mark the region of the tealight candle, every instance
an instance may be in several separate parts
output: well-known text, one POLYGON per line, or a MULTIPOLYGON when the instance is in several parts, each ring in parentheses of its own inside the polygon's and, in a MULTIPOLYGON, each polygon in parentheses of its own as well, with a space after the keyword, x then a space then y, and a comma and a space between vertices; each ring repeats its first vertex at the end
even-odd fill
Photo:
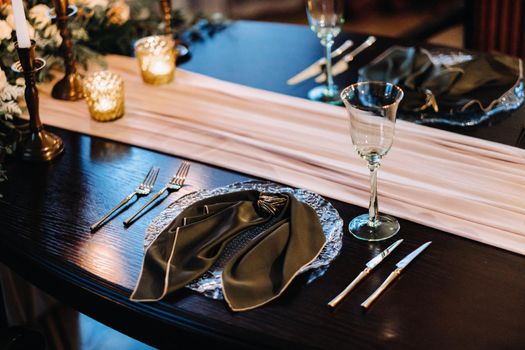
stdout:
POLYGON ((170 73, 171 69, 172 69, 168 63, 161 61, 157 61, 151 64, 150 72, 158 76, 161 75, 165 75, 170 73))
POLYGON ((123 116, 124 112, 124 84, 122 78, 117 74, 106 71, 93 73, 84 79, 84 92, 89 111, 92 118, 98 121, 108 121, 117 119, 123 116))
POLYGON ((174 77, 176 55, 174 42, 169 36, 150 36, 138 40, 135 45, 135 53, 137 57, 143 81, 147 83, 156 85, 170 83, 174 77))
POLYGON ((100 112, 104 113, 112 110, 115 109, 116 103, 116 102, 111 100, 110 98, 104 97, 103 98, 99 98, 101 99, 95 103, 94 109, 100 112))

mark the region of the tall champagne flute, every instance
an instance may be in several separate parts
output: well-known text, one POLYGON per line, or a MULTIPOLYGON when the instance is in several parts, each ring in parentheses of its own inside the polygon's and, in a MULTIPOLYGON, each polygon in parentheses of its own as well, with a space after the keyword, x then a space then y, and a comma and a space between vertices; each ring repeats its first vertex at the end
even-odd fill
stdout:
POLYGON ((308 98, 312 100, 325 102, 332 104, 341 104, 338 87, 334 83, 332 73, 331 50, 336 36, 340 33, 342 25, 344 21, 343 14, 343 0, 307 0, 306 4, 307 10, 307 16, 311 30, 315 32, 325 48, 326 66, 326 86, 319 86, 314 88, 308 92, 308 98))
POLYGON ((349 231, 357 238, 369 241, 380 241, 391 237, 399 231, 399 223, 394 217, 379 214, 377 195, 377 173, 381 160, 389 151, 393 143, 397 110, 399 103, 403 97, 403 91, 397 86, 390 83, 372 81, 352 84, 342 91, 341 96, 349 116, 351 137, 353 145, 359 156, 368 162, 368 167, 370 171, 371 185, 369 209, 369 213, 358 216, 349 223, 349 231))

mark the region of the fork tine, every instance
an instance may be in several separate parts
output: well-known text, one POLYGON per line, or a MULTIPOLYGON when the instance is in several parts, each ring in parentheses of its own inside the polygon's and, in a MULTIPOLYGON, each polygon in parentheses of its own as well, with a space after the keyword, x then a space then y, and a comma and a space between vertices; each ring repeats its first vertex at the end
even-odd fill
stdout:
POLYGON ((152 169, 150 173, 147 174, 149 175, 145 178, 143 183, 142 184, 144 187, 151 188, 155 182, 159 173, 159 168, 157 167, 152 167, 152 169))
POLYGON ((187 162, 183 162, 181 165, 180 169, 179 170, 181 171, 178 171, 176 176, 175 183, 175 184, 179 184, 178 183, 183 175, 188 165, 188 163, 187 162))
POLYGON ((185 168, 189 163, 187 161, 183 161, 181 165, 180 165, 178 170, 176 174, 176 178, 180 177, 180 176, 183 172, 185 168))
POLYGON ((149 170, 147 174, 140 184, 139 187, 143 187, 147 185, 146 184, 148 180, 152 174, 155 168, 153 165, 149 170))
POLYGON ((190 168, 190 163, 186 162, 185 166, 179 177, 176 182, 177 185, 181 186, 184 184, 185 180, 190 168))
POLYGON ((160 169, 161 168, 155 167, 154 171, 153 171, 152 175, 148 180, 146 183, 146 187, 152 188, 154 185, 157 179, 160 169))
POLYGON ((155 170, 155 168, 153 165, 148 172, 145 178, 144 179, 141 184, 144 185, 146 185, 153 174, 155 170))
POLYGON ((190 164, 186 161, 183 161, 179 167, 176 174, 174 175, 170 181, 170 183, 175 184, 177 184, 177 182, 180 176, 187 164, 190 164))

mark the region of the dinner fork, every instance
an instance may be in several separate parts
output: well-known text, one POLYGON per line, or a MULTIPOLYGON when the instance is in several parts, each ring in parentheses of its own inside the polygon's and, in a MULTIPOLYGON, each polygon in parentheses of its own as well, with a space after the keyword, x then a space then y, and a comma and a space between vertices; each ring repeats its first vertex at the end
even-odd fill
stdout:
POLYGON ((172 178, 164 187, 160 190, 145 204, 134 214, 123 222, 124 225, 127 226, 147 207, 153 202, 161 196, 165 191, 174 192, 178 191, 183 185, 190 168, 190 163, 184 160, 179 167, 176 174, 172 178))
POLYGON ((132 193, 125 198, 116 206, 101 219, 96 223, 91 226, 90 229, 92 232, 98 229, 106 219, 123 206, 131 200, 135 195, 140 196, 145 196, 149 194, 155 183, 159 173, 160 168, 156 167, 151 167, 149 171, 144 179, 132 193))

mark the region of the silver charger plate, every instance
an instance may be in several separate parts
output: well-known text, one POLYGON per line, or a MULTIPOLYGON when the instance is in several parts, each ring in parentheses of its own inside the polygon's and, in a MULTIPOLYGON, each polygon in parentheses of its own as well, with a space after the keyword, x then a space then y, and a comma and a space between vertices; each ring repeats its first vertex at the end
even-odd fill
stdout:
MULTIPOLYGON (((262 192, 281 193, 291 193, 300 201, 305 203, 312 207, 318 215, 327 243, 317 258, 308 265, 301 269, 300 273, 310 272, 308 283, 323 275, 329 265, 338 255, 342 247, 343 221, 336 209, 326 200, 316 193, 303 189, 296 189, 265 181, 249 181, 235 183, 230 185, 209 190, 199 190, 188 194, 178 199, 161 212, 149 225, 146 231, 144 244, 146 249, 158 236, 177 216, 184 209, 197 201, 214 196, 234 192, 248 190, 257 190, 262 192)), ((274 222, 270 222, 264 225, 248 230, 231 241, 215 264, 203 275, 185 287, 214 299, 223 299, 221 277, 224 264, 250 241, 274 222)))

